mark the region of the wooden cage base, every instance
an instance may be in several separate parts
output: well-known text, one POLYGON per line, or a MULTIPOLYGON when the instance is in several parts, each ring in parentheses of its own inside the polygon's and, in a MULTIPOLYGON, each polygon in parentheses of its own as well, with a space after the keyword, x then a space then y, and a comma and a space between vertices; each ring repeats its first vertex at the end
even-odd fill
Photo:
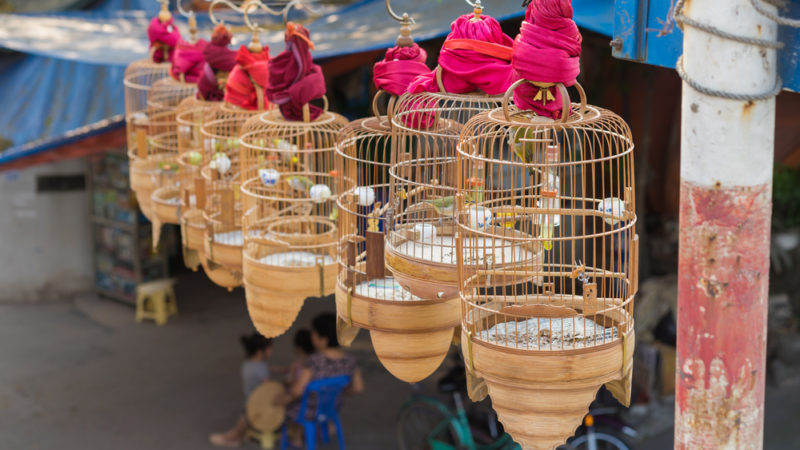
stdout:
POLYGON ((439 366, 447 354, 453 338, 454 331, 460 324, 461 307, 459 297, 433 301, 393 301, 379 300, 349 293, 342 283, 336 283, 337 332, 342 344, 349 345, 355 337, 360 328, 369 330, 373 346, 380 361, 389 372, 398 379, 411 383, 418 382, 432 374, 439 366))
POLYGON ((622 404, 629 405, 633 354, 635 337, 631 330, 626 337, 605 345, 568 351, 524 351, 500 347, 482 342, 463 332, 461 342, 467 369, 469 393, 473 401, 479 401, 488 393, 492 400, 492 405, 505 429, 525 450, 552 449, 562 444, 573 434, 582 421, 601 386, 605 385, 622 404))

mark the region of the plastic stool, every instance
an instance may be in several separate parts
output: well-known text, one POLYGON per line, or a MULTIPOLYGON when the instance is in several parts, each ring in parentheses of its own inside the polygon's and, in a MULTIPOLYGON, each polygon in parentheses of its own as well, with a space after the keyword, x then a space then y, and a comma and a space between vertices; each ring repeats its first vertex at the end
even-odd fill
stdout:
POLYGON ((137 286, 136 321, 140 322, 144 319, 152 319, 159 325, 166 324, 168 317, 177 314, 177 306, 176 299, 173 287, 175 283, 175 279, 169 278, 142 283, 137 286))
POLYGON ((276 438, 275 434, 271 432, 262 432, 251 427, 249 425, 245 435, 246 439, 255 441, 260 443, 261 448, 265 450, 270 450, 275 448, 275 444, 276 438))

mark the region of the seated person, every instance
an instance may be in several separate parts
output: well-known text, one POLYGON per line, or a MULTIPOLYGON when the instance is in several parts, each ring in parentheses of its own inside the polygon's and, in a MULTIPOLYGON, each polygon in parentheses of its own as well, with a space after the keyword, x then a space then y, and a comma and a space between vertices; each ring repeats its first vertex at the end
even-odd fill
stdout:
MULTIPOLYGON (((363 392, 364 386, 361 372, 354 357, 340 348, 337 338, 336 329, 336 316, 331 313, 324 313, 319 315, 312 320, 311 341, 316 352, 308 357, 302 365, 298 375, 293 381, 284 394, 276 398, 276 404, 286 405, 286 414, 290 424, 299 417, 300 400, 306 388, 311 381, 344 375, 352 376, 351 383, 345 392, 358 393, 363 392)), ((309 398, 306 419, 313 419, 313 413, 316 408, 316 402, 314 398, 309 398)), ((300 438, 302 432, 290 432, 293 446, 301 445, 300 438)))
MULTIPOLYGON (((272 355, 272 340, 267 338, 256 332, 250 335, 241 336, 241 342, 245 351, 246 358, 241 367, 242 386, 244 397, 246 402, 252 392, 263 382, 268 379, 270 374, 267 359, 272 355)), ((235 426, 229 431, 222 433, 216 433, 209 436, 209 440, 214 446, 233 447, 240 446, 247 430, 247 423, 244 415, 241 415, 235 426)))

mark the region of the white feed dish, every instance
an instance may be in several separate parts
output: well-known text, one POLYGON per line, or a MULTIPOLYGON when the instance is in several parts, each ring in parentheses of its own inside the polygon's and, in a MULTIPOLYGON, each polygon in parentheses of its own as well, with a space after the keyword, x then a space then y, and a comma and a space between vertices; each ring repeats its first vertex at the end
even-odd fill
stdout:
POLYGON ((318 203, 322 203, 331 197, 332 195, 330 188, 324 184, 316 184, 311 187, 309 191, 309 195, 314 202, 318 203))
POLYGON ((259 169, 258 173, 260 178, 262 182, 265 186, 275 186, 280 178, 280 174, 277 170, 269 168, 271 169, 259 169))
POLYGON ((241 230, 232 231, 223 233, 214 233, 214 242, 234 246, 243 246, 243 234, 241 230))
POLYGON ((361 186, 363 187, 358 187, 354 190, 354 194, 358 197, 358 205, 366 207, 372 205, 375 201, 376 196, 373 188, 369 187, 365 187, 361 186))
POLYGON ((418 235, 418 240, 422 241, 429 242, 435 241, 437 237, 437 233, 435 225, 431 224, 426 224, 415 224, 413 228, 414 233, 418 235))
POLYGON ((470 206, 468 210, 469 220, 470 227, 474 229, 481 229, 491 224, 492 220, 492 211, 488 208, 480 206, 470 206))
POLYGON ((210 168, 217 170, 220 175, 226 174, 230 169, 232 164, 230 158, 224 153, 216 153, 212 160, 209 164, 210 168))
POLYGON ((625 204, 623 200, 615 197, 610 197, 599 201, 597 208, 598 212, 613 216, 612 218, 604 217, 603 219, 608 225, 614 226, 621 220, 623 219, 623 212, 625 209, 625 204))
POLYGON ((381 300, 392 301, 421 301, 422 299, 414 295, 410 292, 402 287, 393 277, 387 277, 380 279, 376 279, 359 283, 354 290, 354 294, 364 297, 381 300))
MULTIPOLYGON (((535 255, 530 251, 526 250, 510 241, 499 238, 495 239, 478 237, 479 238, 463 238, 464 263, 471 265, 511 264, 532 260, 535 255)), ((434 239, 426 239, 422 241, 405 241, 395 248, 399 253, 416 258, 438 263, 451 264, 456 264, 456 256, 455 241, 452 236, 435 236, 434 239)))
MULTIPOLYGON (((310 252, 302 251, 291 251, 267 255, 259 260, 261 264, 284 267, 311 267, 317 265, 317 259, 319 255, 310 252)), ((323 255, 323 265, 329 265, 334 264, 333 258, 328 255, 323 255)))
POLYGON ((480 332, 479 339, 497 345, 530 350, 547 350, 576 349, 610 342, 618 338, 618 333, 615 327, 605 327, 587 318, 577 316, 570 318, 531 318, 525 321, 513 321, 497 324, 489 329, 480 332))

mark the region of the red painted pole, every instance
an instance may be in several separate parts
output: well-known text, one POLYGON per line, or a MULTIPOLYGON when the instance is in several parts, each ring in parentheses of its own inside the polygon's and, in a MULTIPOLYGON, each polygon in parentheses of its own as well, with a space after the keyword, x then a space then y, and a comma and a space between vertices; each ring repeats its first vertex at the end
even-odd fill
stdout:
MULTIPOLYGON (((682 145, 681 156, 679 282, 675 441, 675 449, 760 449, 763 445, 763 418, 772 176, 775 108, 774 98, 752 101, 732 100, 700 92, 684 82, 682 104, 682 145)), ((722 38, 687 24, 684 28, 684 66, 686 74, 699 85, 732 93, 754 95, 770 91, 775 86, 775 51, 722 38)), ((685 15, 697 21, 734 34, 761 39, 776 39, 776 25, 757 13, 748 0, 693 0, 686 2, 685 15)))

